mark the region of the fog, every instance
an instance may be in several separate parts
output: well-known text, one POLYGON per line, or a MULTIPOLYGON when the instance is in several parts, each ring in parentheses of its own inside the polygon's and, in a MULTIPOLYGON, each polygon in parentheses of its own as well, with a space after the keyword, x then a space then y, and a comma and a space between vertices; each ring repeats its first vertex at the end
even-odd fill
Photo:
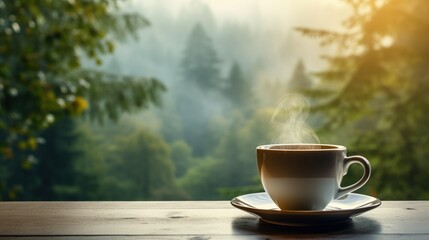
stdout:
MULTIPOLYGON (((289 106, 284 97, 285 93, 316 86, 318 81, 311 76, 311 72, 322 70, 325 66, 319 55, 332 53, 333 49, 326 48, 322 49, 314 39, 305 38, 295 31, 294 27, 308 27, 339 30, 341 21, 348 13, 348 9, 338 1, 255 1, 213 1, 185 0, 177 1, 158 0, 154 1, 134 1, 123 6, 123 11, 140 13, 152 23, 138 32, 136 37, 117 44, 114 54, 105 57, 100 69, 114 74, 155 77, 166 85, 167 90, 163 95, 163 105, 133 115, 123 116, 119 125, 107 125, 102 132, 110 132, 105 128, 124 128, 145 129, 159 137, 171 149, 171 160, 176 172, 175 178, 180 190, 191 199, 216 199, 229 198, 239 191, 260 190, 259 181, 253 181, 257 175, 254 159, 254 149, 258 145, 271 143, 275 141, 294 142, 319 142, 312 129, 321 119, 309 115, 307 107, 303 105, 299 116, 293 116, 282 123, 278 121, 287 109, 276 111, 276 106, 289 106)), ((307 105, 307 101, 303 99, 297 103, 307 105)), ((171 198, 178 199, 181 195, 177 193, 171 198)), ((151 143, 141 142, 141 147, 151 143)), ((128 160, 122 159, 124 166, 128 160)), ((155 172, 161 169, 150 169, 155 172)))
POLYGON ((303 37, 298 33, 294 31, 294 27, 312 27, 330 29, 341 29, 340 23, 350 11, 341 1, 334 0, 318 1, 308 0, 304 1, 280 0, 259 1, 255 0, 212 1, 186 0, 147 0, 128 3, 124 8, 128 11, 134 11, 143 15, 151 22, 151 26, 141 30, 138 35, 138 39, 131 39, 117 46, 114 55, 107 58, 104 66, 106 70, 124 74, 154 76, 169 85, 177 80, 179 63, 183 55, 186 38, 195 23, 201 23, 211 39, 221 61, 221 70, 224 75, 232 61, 239 61, 244 71, 251 75, 255 82, 262 79, 283 80, 289 78, 298 59, 302 59, 308 71, 320 70, 324 65, 318 56, 330 50, 320 48, 317 41, 303 37))
MULTIPOLYGON (((361 190, 367 194, 397 199, 419 199, 427 197, 427 169, 428 152, 423 145, 427 136, 427 90, 427 39, 427 1, 377 1, 375 9, 369 1, 311 0, 158 0, 92 1, 82 4, 72 1, 44 1, 4 2, 0 16, 3 61, 0 73, 1 121, 4 141, 0 143, 0 200, 151 200, 228 199, 246 193, 262 191, 256 165, 255 148, 260 145, 283 142, 319 142, 346 145, 350 153, 366 156, 374 163, 373 185, 361 190), (318 45, 327 38, 344 51, 339 53, 333 48, 318 45), (346 35, 333 36, 316 30, 346 31, 346 35), (296 27, 310 28, 303 37, 296 27), (30 9, 33 14, 27 15, 21 9, 30 9), (348 24, 346 30, 341 27, 346 19, 348 24), (330 63, 322 61, 323 54, 330 63)), ((350 180, 361 175, 352 169, 348 173, 350 180)))

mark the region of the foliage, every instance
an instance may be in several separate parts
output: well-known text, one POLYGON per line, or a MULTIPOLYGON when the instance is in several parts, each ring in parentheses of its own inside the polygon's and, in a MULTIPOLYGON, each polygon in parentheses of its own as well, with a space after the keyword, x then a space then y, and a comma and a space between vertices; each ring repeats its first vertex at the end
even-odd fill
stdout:
POLYGON ((73 77, 83 79, 92 87, 83 89, 76 91, 79 93, 89 101, 89 109, 83 114, 89 117, 90 120, 96 120, 101 123, 107 120, 117 121, 119 118, 121 113, 135 113, 140 110, 148 108, 150 103, 160 104, 160 92, 164 91, 165 89, 164 85, 154 78, 145 78, 134 76, 122 76, 110 74, 92 70, 82 70, 77 72, 73 77))
POLYGON ((98 139, 94 136, 87 125, 74 119, 67 118, 58 122, 41 133, 41 136, 47 141, 38 147, 34 154, 36 158, 30 159, 23 161, 6 161, 8 173, 2 181, 8 191, 3 193, 5 199, 36 200, 78 200, 80 199, 91 200, 97 199, 100 194, 99 190, 101 185, 101 180, 104 176, 104 169, 100 150, 97 143, 98 139))
POLYGON ((106 145, 109 150, 109 167, 107 171, 109 176, 106 185, 105 198, 113 200, 138 200, 184 198, 188 197, 175 186, 174 167, 168 145, 161 139, 149 131, 141 128, 130 135, 125 135, 111 136, 119 140, 113 141, 115 145, 110 144, 106 145))
POLYGON ((105 172, 105 168, 103 164, 101 152, 97 137, 94 136, 88 125, 75 119, 66 118, 61 120, 57 123, 43 132, 42 137, 46 139, 46 143, 40 146, 35 153, 38 163, 28 171, 34 170, 37 175, 33 176, 32 179, 39 179, 39 184, 36 189, 32 189, 34 192, 24 189, 23 195, 31 194, 34 197, 24 197, 27 199, 52 200, 78 200, 82 199, 89 200, 95 200, 100 193, 99 191, 105 172))
POLYGON ((201 24, 197 23, 193 28, 190 33, 187 40, 182 63, 182 67, 186 80, 196 85, 204 90, 209 91, 216 89, 223 85, 219 84, 220 79, 221 80, 218 66, 219 60, 216 52, 213 47, 211 39, 209 38, 201 24))
POLYGON ((227 87, 226 85, 224 92, 226 97, 230 100, 233 109, 240 109, 243 111, 249 111, 253 104, 255 99, 253 97, 251 85, 244 75, 240 66, 238 62, 235 61, 232 65, 230 69, 228 78, 226 80, 227 87))
MULTIPOLYGON (((193 199, 224 199, 232 193, 242 192, 252 189, 261 189, 260 184, 255 184, 255 180, 258 176, 256 164, 255 153, 256 146, 269 143, 272 136, 272 131, 267 124, 268 123, 273 111, 269 109, 261 109, 256 111, 247 118, 238 111, 228 118, 229 124, 223 127, 225 130, 213 154, 206 158, 199 160, 196 165, 189 170, 186 175, 179 180, 180 186, 190 194, 193 199)), ((214 129, 219 131, 220 127, 214 129)))
POLYGON ((180 140, 178 140, 170 144, 172 161, 173 161, 175 168, 175 176, 178 177, 182 177, 186 172, 188 168, 192 166, 195 162, 195 161, 192 155, 192 150, 188 144, 187 146, 186 142, 180 140))
POLYGON ((198 164, 192 167, 178 182, 179 186, 187 192, 194 199, 217 199, 216 188, 219 184, 219 179, 222 179, 217 174, 220 170, 216 160, 210 157, 206 157, 198 160, 198 164))
POLYGON ((427 109, 429 109, 429 73, 427 67, 429 63, 429 47, 426 43, 429 39, 429 19, 426 13, 429 9, 428 1, 421 0, 389 0, 381 2, 375 0, 355 1, 347 0, 354 13, 343 23, 347 30, 343 33, 301 28, 297 29, 305 35, 318 38, 324 46, 331 44, 338 48, 338 54, 324 57, 330 64, 329 69, 318 74, 322 82, 319 89, 325 86, 336 86, 334 94, 325 94, 324 103, 317 108, 326 114, 328 120, 324 132, 337 132, 347 126, 351 127, 350 133, 354 140, 351 146, 352 152, 366 155, 370 160, 374 168, 370 192, 383 198, 396 199, 428 199, 429 193, 426 183, 429 179, 429 152, 426 146, 429 134, 427 109))
MULTIPOLYGON (((121 77, 82 69, 82 58, 90 59, 97 64, 102 64, 101 56, 114 52, 116 38, 120 40, 135 33, 141 27, 148 26, 149 22, 138 14, 118 13, 120 7, 116 1, 95 0, 91 1, 65 1, 35 0, 25 1, 17 0, 15 1, 0 1, 0 141, 1 161, 18 160, 17 164, 2 162, 4 170, 11 166, 17 166, 34 159, 32 153, 43 140, 38 138, 40 131, 53 124, 61 118, 81 115, 86 109, 91 119, 117 119, 120 112, 130 112, 147 107, 150 102, 159 103, 159 94, 164 90, 164 86, 156 80, 139 77, 121 77)), ((0 185, 0 191, 7 191, 6 187, 0 185)))
MULTIPOLYGON (((101 64, 117 45, 117 41, 136 34, 139 28, 149 24, 144 18, 123 12, 115 1, 22 1, 0 1, 0 142, 0 188, 3 199, 26 200, 160 200, 197 199, 227 199, 244 193, 262 191, 256 168, 255 146, 270 143, 275 131, 269 124, 275 104, 286 92, 297 91, 312 97, 311 125, 320 126, 321 139, 325 142, 340 143, 349 146, 349 155, 360 154, 368 157, 373 167, 373 176, 361 191, 387 199, 428 199, 428 151, 423 144, 428 141, 427 113, 428 99, 424 93, 428 90, 427 71, 428 58, 427 3, 415 0, 349 1, 354 13, 345 23, 346 32, 299 28, 305 35, 319 39, 324 46, 338 46, 339 53, 323 57, 331 65, 327 70, 313 74, 320 78, 319 85, 312 82, 303 62, 298 61, 291 76, 276 77, 270 73, 280 67, 282 73, 290 68, 275 63, 284 63, 283 55, 271 39, 248 29, 247 25, 231 25, 227 31, 209 24, 197 24, 185 31, 162 16, 151 36, 138 42, 126 42, 128 52, 96 71, 83 68, 88 65, 101 64), (140 109, 150 108, 150 103, 157 103, 164 86, 155 79, 107 74, 100 69, 113 73, 137 67, 139 73, 146 65, 163 70, 156 71, 167 80, 171 78, 171 92, 162 110, 154 109, 140 113, 140 109), (167 46, 187 37, 184 49, 167 46), (241 44, 243 40, 251 38, 255 40, 241 44)), ((361 175, 359 166, 352 165, 342 185, 348 185, 361 175)), ((185 25, 191 27, 193 19, 185 14, 176 19, 188 18, 185 25)), ((283 46, 297 46, 287 41, 283 46)), ((161 15, 163 9, 152 16, 161 15)))
POLYGON ((313 84, 312 79, 308 76, 306 71, 305 66, 302 60, 299 60, 296 65, 293 72, 292 76, 288 83, 288 91, 291 92, 302 92, 311 88, 313 84))
POLYGON ((175 102, 176 111, 180 119, 183 133, 183 137, 187 143, 192 147, 194 155, 200 157, 209 154, 213 140, 209 133, 208 124, 213 118, 222 112, 221 106, 223 101, 221 91, 224 87, 220 76, 219 67, 219 60, 210 38, 205 31, 201 24, 197 23, 190 32, 186 42, 186 44, 181 65, 182 78, 179 86, 175 88, 176 93, 175 102))
MULTIPOLYGON (((138 90, 133 97, 133 102, 122 107, 123 112, 132 110, 128 105, 135 105, 139 107, 152 100, 157 100, 159 91, 163 89, 162 85, 155 81, 146 82, 142 78, 138 84, 135 80, 132 85, 120 84, 110 81, 113 76, 107 76, 86 71, 80 73, 82 56, 86 56, 101 65, 100 55, 113 52, 114 48, 113 36, 126 36, 143 26, 149 25, 146 19, 136 15, 128 14, 122 15, 111 13, 112 9, 119 10, 115 1, 103 1, 11 1, 1 2, 0 61, 0 117, 3 152, 8 152, 14 141, 22 135, 25 141, 32 141, 39 130, 45 128, 61 117, 78 115, 88 108, 100 115, 108 113, 109 117, 115 117, 112 113, 93 106, 104 105, 105 109, 110 107, 109 102, 99 101, 103 91, 113 89, 117 91, 115 95, 130 102, 124 95, 138 85, 138 90), (109 85, 102 82, 109 81, 109 85), (98 95, 93 92, 98 91, 98 95)), ((6 157, 10 154, 2 154, 6 157)))

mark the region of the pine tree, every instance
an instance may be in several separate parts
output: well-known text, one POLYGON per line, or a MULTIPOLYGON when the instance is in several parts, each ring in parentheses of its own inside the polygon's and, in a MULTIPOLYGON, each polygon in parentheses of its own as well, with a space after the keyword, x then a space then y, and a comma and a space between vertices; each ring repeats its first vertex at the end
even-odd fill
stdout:
POLYGON ((44 144, 40 144, 34 154, 35 158, 22 161, 13 161, 21 164, 8 169, 15 172, 4 181, 8 184, 14 184, 22 187, 17 194, 17 199, 24 200, 94 200, 100 198, 99 191, 103 174, 99 155, 100 151, 97 147, 94 140, 94 133, 89 130, 86 125, 73 118, 65 118, 44 131, 41 135, 45 140, 44 144))
POLYGON ((223 100, 220 95, 223 84, 222 84, 218 67, 219 63, 219 59, 210 39, 201 24, 197 23, 193 28, 187 40, 183 59, 181 64, 182 70, 182 80, 180 84, 176 89, 176 109, 181 121, 183 134, 185 133, 183 137, 192 148, 195 155, 202 156, 212 149, 210 147, 211 138, 208 127, 213 118, 219 113, 220 104, 223 100))
POLYGON ((227 85, 225 90, 225 94, 227 98, 231 101, 232 106, 237 109, 241 108, 244 109, 248 109, 251 104, 249 103, 253 102, 253 97, 251 87, 252 86, 248 81, 247 83, 242 71, 240 65, 236 62, 234 62, 230 69, 229 75, 226 82, 227 85))
POLYGON ((337 47, 338 53, 323 57, 329 62, 329 68, 319 73, 321 86, 311 94, 325 102, 315 109, 323 112, 329 120, 324 127, 324 132, 336 133, 348 131, 348 141, 353 152, 364 155, 372 162, 373 174, 367 191, 382 198, 393 199, 427 199, 429 195, 427 184, 429 180, 429 150, 427 146, 429 139, 429 116, 427 112, 429 108, 429 69, 429 23, 429 2, 425 0, 396 0, 378 1, 374 0, 356 1, 346 0, 353 10, 351 15, 344 23, 346 32, 339 32, 316 29, 298 28, 306 36, 319 38, 322 45, 332 45, 337 47))
POLYGON ((299 60, 295 66, 293 73, 289 81, 288 87, 288 91, 291 92, 301 92, 305 90, 307 90, 311 88, 313 83, 310 77, 307 75, 305 66, 302 60, 299 60))
POLYGON ((213 46, 212 41, 207 34, 201 24, 197 23, 193 28, 187 40, 183 58, 181 63, 183 71, 183 75, 186 81, 192 84, 196 84, 200 89, 208 91, 219 89, 221 86, 220 80, 221 80, 218 66, 220 61, 219 60, 216 52, 213 46))

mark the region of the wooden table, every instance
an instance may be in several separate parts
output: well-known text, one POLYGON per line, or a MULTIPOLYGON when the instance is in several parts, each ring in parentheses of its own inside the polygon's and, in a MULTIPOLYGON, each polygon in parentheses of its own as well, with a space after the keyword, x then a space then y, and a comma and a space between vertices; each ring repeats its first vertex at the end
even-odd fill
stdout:
POLYGON ((349 238, 354 239, 429 239, 429 201, 384 201, 380 207, 355 218, 349 223, 329 229, 311 228, 297 229, 265 224, 252 215, 232 207, 228 201, 184 201, 182 202, 0 202, 0 239, 89 239, 93 240, 104 239, 199 239, 267 239, 290 238, 337 239, 349 238))

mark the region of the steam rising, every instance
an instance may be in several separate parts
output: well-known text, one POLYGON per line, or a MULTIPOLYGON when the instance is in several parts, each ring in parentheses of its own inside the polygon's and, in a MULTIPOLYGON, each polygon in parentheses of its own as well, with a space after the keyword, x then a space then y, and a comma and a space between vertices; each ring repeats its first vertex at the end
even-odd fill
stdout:
POLYGON ((286 144, 301 143, 312 143, 316 144, 320 143, 319 139, 313 130, 306 124, 306 120, 309 114, 310 105, 308 101, 301 95, 296 93, 290 93, 283 97, 276 108, 272 116, 271 121, 278 135, 274 140, 274 143, 282 143, 286 144))

